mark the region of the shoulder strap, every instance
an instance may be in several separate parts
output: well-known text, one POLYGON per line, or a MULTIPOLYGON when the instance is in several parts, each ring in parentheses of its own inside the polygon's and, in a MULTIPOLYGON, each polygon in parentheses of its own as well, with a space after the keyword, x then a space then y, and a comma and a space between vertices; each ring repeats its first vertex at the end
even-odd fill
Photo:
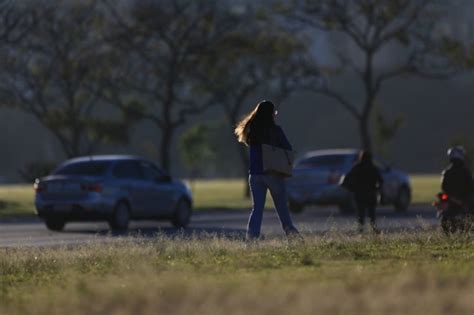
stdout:
POLYGON ((269 131, 269 137, 270 145, 277 147, 279 147, 279 143, 278 139, 277 128, 276 126, 272 126, 272 127, 269 131))

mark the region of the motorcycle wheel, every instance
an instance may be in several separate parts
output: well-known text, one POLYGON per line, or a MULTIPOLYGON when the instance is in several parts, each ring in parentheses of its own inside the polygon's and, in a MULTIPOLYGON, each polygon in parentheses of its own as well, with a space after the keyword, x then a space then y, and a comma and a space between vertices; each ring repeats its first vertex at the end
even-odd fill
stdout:
POLYGON ((442 216, 440 219, 441 226, 443 231, 446 235, 450 235, 463 230, 462 225, 459 219, 455 217, 447 216, 442 216))
POLYGON ((455 218, 443 216, 440 219, 441 227, 443 230, 444 234, 449 235, 455 233, 456 233, 457 229, 456 223, 454 219, 455 218))
POLYGON ((474 231, 474 217, 471 213, 465 215, 461 223, 461 229, 462 231, 467 233, 468 232, 474 231))

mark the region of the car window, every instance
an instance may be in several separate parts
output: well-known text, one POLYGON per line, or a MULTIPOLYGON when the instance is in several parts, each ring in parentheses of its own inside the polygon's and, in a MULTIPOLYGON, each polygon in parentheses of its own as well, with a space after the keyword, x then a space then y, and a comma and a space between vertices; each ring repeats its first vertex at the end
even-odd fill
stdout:
POLYGON ((161 180, 165 178, 166 176, 165 172, 161 170, 157 167, 151 163, 144 161, 143 161, 139 163, 142 170, 143 176, 144 174, 145 179, 153 181, 156 180, 161 180))
POLYGON ((94 176, 100 176, 104 175, 110 162, 104 161, 87 161, 84 162, 69 163, 65 165, 58 168, 54 173, 56 175, 73 175, 94 176))
POLYGON ((113 174, 116 178, 125 179, 143 179, 143 175, 140 168, 139 164, 135 161, 123 161, 121 162, 120 162, 114 167, 113 174))
POLYGON ((334 154, 332 155, 321 155, 308 158, 302 160, 297 163, 297 167, 304 168, 311 168, 334 169, 339 169, 345 166, 349 156, 345 154, 334 154))

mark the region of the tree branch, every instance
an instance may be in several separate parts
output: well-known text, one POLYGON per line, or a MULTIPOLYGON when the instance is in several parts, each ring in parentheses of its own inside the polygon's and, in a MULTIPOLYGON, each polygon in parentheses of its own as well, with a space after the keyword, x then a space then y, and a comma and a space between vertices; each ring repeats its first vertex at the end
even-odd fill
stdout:
POLYGON ((357 119, 359 119, 362 117, 358 110, 357 111, 357 106, 352 103, 345 98, 340 94, 328 88, 325 88, 320 90, 316 90, 315 92, 326 96, 335 100, 345 109, 353 116, 357 119))

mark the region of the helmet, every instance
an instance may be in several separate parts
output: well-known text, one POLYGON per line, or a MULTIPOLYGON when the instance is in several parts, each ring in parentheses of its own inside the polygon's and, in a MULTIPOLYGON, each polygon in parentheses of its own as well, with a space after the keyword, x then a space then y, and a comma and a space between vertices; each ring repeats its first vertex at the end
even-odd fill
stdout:
POLYGON ((449 148, 447 153, 450 160, 455 159, 461 160, 464 161, 466 152, 463 146, 456 146, 451 148, 449 148))

